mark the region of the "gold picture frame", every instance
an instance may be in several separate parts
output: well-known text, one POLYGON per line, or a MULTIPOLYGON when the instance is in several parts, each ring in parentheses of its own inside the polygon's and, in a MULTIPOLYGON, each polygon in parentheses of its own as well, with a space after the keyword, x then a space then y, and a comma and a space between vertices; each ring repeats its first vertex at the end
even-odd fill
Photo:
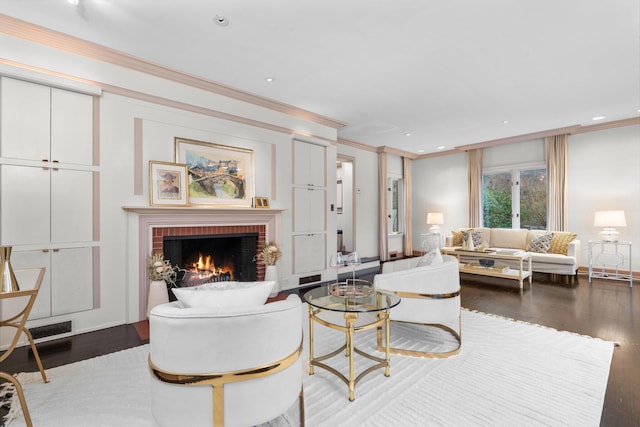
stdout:
POLYGON ((257 208, 269 208, 269 201, 267 197, 254 197, 254 207, 257 208))
POLYGON ((188 201, 186 189, 187 177, 187 168, 186 164, 181 164, 151 160, 149 163, 149 198, 150 206, 188 206, 188 201))
POLYGON ((252 207, 254 192, 254 175, 253 150, 227 146, 206 142, 174 137, 176 163, 184 163, 187 167, 187 190, 189 204, 252 207))

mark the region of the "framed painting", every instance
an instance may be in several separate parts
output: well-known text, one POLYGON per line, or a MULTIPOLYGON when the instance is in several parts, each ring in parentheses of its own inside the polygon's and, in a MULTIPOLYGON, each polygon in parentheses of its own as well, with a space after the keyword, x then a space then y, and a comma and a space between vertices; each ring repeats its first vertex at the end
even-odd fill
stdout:
POLYGON ((149 161, 149 193, 151 206, 188 206, 187 187, 186 188, 187 178, 187 166, 184 164, 180 164, 156 161, 149 161))
POLYGON ((254 197, 254 207, 257 208, 269 208, 269 201, 267 197, 254 197))
POLYGON ((188 200, 190 204, 251 207, 253 202, 254 184, 253 150, 244 149, 176 137, 174 141, 175 145, 175 163, 184 163, 187 167, 187 186, 188 200))

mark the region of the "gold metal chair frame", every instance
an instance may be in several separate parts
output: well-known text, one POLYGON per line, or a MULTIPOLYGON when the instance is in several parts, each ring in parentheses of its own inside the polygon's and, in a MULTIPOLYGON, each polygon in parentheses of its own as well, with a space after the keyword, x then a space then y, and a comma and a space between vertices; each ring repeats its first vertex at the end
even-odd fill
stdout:
MULTIPOLYGON (((390 324, 397 322, 402 323, 411 324, 429 327, 436 327, 444 330, 451 334, 457 341, 457 348, 446 352, 431 352, 412 350, 390 347, 389 342, 389 338, 386 338, 387 346, 383 345, 382 340, 382 324, 377 327, 377 350, 383 352, 388 350, 390 353, 416 357, 437 358, 446 358, 459 353, 461 346, 461 317, 459 314, 458 319, 458 331, 446 325, 438 324, 410 322, 395 320, 390 320, 390 324)), ((442 294, 431 294, 397 291, 393 292, 402 298, 425 299, 446 299, 458 297, 460 295, 460 291, 442 294)), ((390 326, 388 325, 385 335, 388 337, 390 333, 389 330, 390 326)))
MULTIPOLYGON (((292 365, 300 356, 302 349, 302 340, 299 347, 287 357, 268 365, 236 371, 220 373, 194 374, 182 374, 165 371, 154 365, 151 359, 151 355, 148 356, 148 364, 153 375, 160 381, 175 384, 197 386, 212 385, 212 395, 213 427, 224 427, 224 385, 231 383, 250 380, 272 375, 281 371, 292 365)), ((301 425, 304 426, 304 400, 303 391, 301 388, 299 401, 301 425)))
MULTIPOLYGON (((16 272, 30 270, 39 272, 35 285, 32 289, 4 293, 0 293, 0 300, 13 298, 28 297, 27 303, 23 309, 17 314, 7 319, 0 320, 0 327, 11 327, 16 328, 16 333, 10 345, 0 358, 0 363, 7 359, 16 347, 21 334, 24 333, 28 340, 40 372, 44 383, 49 383, 31 333, 25 326, 33 306, 45 273, 45 268, 36 268, 32 269, 16 270, 16 272)), ((4 372, 0 372, 0 377, 12 383, 18 396, 27 426, 33 425, 21 385, 16 378, 4 372)))

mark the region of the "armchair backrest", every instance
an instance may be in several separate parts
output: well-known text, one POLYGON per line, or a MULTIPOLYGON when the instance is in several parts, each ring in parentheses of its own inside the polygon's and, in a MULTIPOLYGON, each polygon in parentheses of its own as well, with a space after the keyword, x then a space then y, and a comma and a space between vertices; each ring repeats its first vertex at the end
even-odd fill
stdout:
POLYGON ((152 374, 152 411, 159 425, 214 425, 214 419, 220 419, 221 413, 212 403, 212 386, 216 379, 225 376, 233 379, 223 384, 224 425, 255 425, 271 420, 286 411, 298 398, 302 385, 302 369, 299 355, 302 339, 302 305, 298 296, 292 295, 286 300, 245 308, 183 308, 179 302, 164 304, 155 307, 150 314, 150 365, 159 371, 201 378, 208 375, 210 385, 197 386, 179 385, 159 380, 152 374), (287 359, 292 364, 271 375, 264 375, 259 378, 239 381, 232 373, 266 370, 287 359))

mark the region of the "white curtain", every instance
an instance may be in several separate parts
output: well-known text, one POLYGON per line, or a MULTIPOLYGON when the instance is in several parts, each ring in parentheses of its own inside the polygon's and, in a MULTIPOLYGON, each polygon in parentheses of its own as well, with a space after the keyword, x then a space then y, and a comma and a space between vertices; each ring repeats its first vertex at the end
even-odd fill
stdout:
POLYGON ((545 137, 545 150, 547 166, 548 184, 548 218, 547 229, 554 231, 566 231, 568 226, 567 197, 567 175, 568 153, 568 134, 545 137))
POLYGON ((468 186, 469 196, 468 227, 482 227, 482 170, 483 162, 482 157, 483 153, 482 148, 467 151, 468 159, 468 186))
POLYGON ((378 153, 379 163, 379 181, 378 185, 379 191, 379 257, 381 262, 388 259, 388 240, 387 201, 387 153, 378 153))

